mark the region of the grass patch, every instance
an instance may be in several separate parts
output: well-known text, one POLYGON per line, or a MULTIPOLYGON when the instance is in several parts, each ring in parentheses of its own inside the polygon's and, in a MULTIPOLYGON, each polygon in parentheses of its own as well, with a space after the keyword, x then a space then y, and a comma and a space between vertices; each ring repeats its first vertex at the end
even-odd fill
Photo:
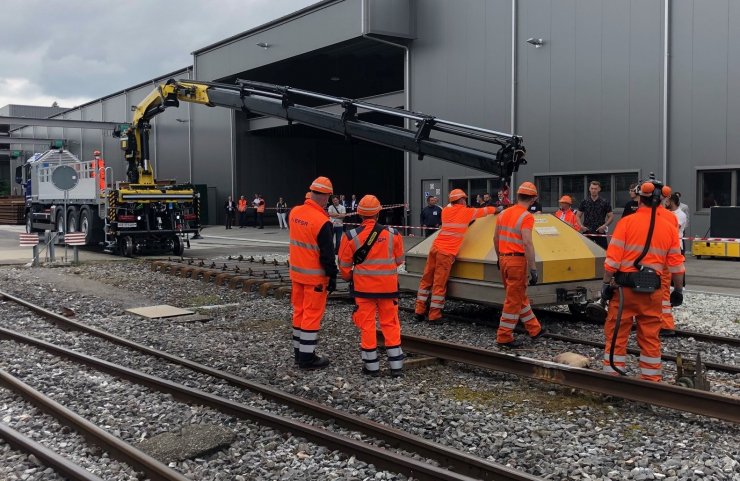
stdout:
POLYGON ((184 304, 189 307, 196 307, 203 306, 216 305, 220 303, 221 299, 216 295, 201 295, 194 297, 185 299, 184 304))
POLYGON ((466 402, 495 408, 511 416, 519 415, 528 410, 534 409, 547 413, 558 413, 587 407, 603 413, 607 412, 609 403, 605 402, 601 395, 557 386, 542 388, 530 385, 527 381, 523 381, 510 388, 495 390, 484 390, 472 389, 461 384, 443 391, 444 396, 458 402, 466 402))

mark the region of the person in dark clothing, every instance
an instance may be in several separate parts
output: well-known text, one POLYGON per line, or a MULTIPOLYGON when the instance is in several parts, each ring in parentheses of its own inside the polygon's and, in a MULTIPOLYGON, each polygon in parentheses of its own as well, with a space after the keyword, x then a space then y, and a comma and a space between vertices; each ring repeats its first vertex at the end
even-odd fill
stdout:
MULTIPOLYGON (((436 205, 437 201, 436 197, 430 195, 427 199, 427 206, 422 211, 420 215, 421 227, 427 227, 440 228, 441 222, 442 208, 436 205)), ((436 231, 432 229, 424 229, 424 233, 425 237, 428 237, 436 231)))
POLYGON ((236 203, 232 200, 232 196, 229 196, 224 206, 226 213, 226 229, 231 229, 235 221, 236 203))
POLYGON ((614 217, 610 203, 605 198, 598 196, 601 189, 599 181, 592 181, 589 187, 590 197, 582 200, 579 206, 577 217, 578 222, 581 228, 581 232, 585 234, 596 234, 598 236, 589 238, 595 243, 605 249, 609 246, 606 237, 600 236, 605 234, 609 225, 613 222, 614 217))
POLYGON ((541 214, 542 212, 542 207, 540 203, 536 201, 529 207, 529 212, 532 214, 541 214))
POLYGON ((636 212, 638 208, 637 195, 634 190, 637 185, 639 185, 636 183, 631 184, 629 189, 629 193, 631 200, 626 203, 622 214, 622 218, 626 217, 636 212))

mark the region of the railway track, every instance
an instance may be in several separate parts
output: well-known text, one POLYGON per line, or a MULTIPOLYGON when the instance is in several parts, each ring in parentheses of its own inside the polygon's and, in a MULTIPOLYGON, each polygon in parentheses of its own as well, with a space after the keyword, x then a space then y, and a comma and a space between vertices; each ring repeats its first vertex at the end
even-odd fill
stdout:
MULTIPOLYGON (((574 344, 579 344, 604 349, 604 343, 590 340, 553 333, 546 333, 543 337, 574 344)), ((491 321, 472 318, 451 314, 445 314, 445 317, 456 322, 471 323, 493 328, 498 328, 498 321, 491 321)), ((720 372, 724 372, 734 374, 740 374, 740 366, 728 365, 704 361, 703 363, 708 369, 720 372)), ((573 316, 568 314, 538 309, 537 311, 533 309, 539 318, 555 317, 557 319, 562 320, 573 321, 573 316), (558 316, 549 316, 553 313, 558 314, 558 316)), ((708 335, 707 337, 712 343, 734 345, 735 338, 729 338, 708 335)), ((676 356, 669 354, 662 354, 662 360, 675 363, 677 359, 676 356)), ((406 306, 399 306, 399 310, 410 313, 414 313, 414 309, 406 306)), ((639 356, 640 350, 627 347, 627 353, 639 356)), ((527 334, 525 330, 517 327, 516 332, 520 333, 527 334)), ((704 340, 700 333, 696 333, 698 340, 704 340)), ((685 333, 692 333, 692 331, 681 331, 685 333)), ((695 337, 686 335, 686 337, 695 337)))
MULTIPOLYGON (((0 329, 0 338, 30 345, 56 355, 161 392, 168 393, 185 402, 209 406, 220 411, 281 430, 294 432, 320 445, 355 454, 358 458, 387 470, 420 479, 466 480, 470 479, 532 481, 540 478, 444 446, 370 420, 251 381, 132 341, 72 320, 9 294, 0 292, 0 298, 23 306, 62 328, 79 331, 144 354, 153 356, 259 394, 268 399, 318 419, 332 420, 342 427, 382 441, 391 447, 415 453, 451 469, 445 469, 363 442, 241 404, 236 402, 121 366, 6 329, 0 329)), ((0 380, 8 386, 11 382, 5 374, 0 380)), ((134 459, 132 465, 150 470, 134 459)))

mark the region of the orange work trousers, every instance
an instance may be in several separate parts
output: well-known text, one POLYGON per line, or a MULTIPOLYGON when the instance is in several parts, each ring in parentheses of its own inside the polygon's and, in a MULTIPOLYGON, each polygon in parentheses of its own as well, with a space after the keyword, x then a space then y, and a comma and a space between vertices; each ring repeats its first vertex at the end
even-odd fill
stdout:
POLYGON ((670 291, 672 275, 667 268, 664 268, 661 278, 662 306, 661 315, 662 330, 663 329, 675 330, 674 318, 672 312, 672 307, 670 301, 670 291))
MULTIPOLYGON (((632 328, 632 318, 635 318, 637 325, 637 340, 640 351, 639 365, 641 372, 640 378, 652 381, 658 382, 662 379, 660 328, 661 330, 661 309, 662 289, 651 294, 647 293, 634 293, 631 288, 623 287, 622 291, 624 296, 623 309, 613 357, 615 367, 625 371, 628 339, 632 328)), ((612 339, 617 318, 620 295, 617 290, 609 303, 608 314, 604 327, 606 343, 603 364, 603 371, 608 373, 617 374, 610 365, 609 360, 612 339)))
POLYGON ((311 362, 314 358, 320 324, 325 310, 327 297, 326 283, 315 285, 304 284, 292 281, 291 302, 294 308, 293 319, 293 334, 295 361, 311 362))
POLYGON ((376 312, 385 341, 385 346, 389 363, 391 369, 401 369, 403 365, 403 353, 400 347, 401 341, 400 323, 398 316, 398 304, 397 299, 373 298, 356 298, 356 308, 352 317, 353 321, 361 330, 361 339, 362 357, 365 367, 369 371, 379 371, 379 363, 377 355, 376 318, 376 312))
POLYGON ((520 319, 531 337, 540 333, 541 326, 531 308, 526 292, 528 281, 527 262, 525 256, 501 256, 499 264, 506 294, 499 326, 497 333, 497 343, 507 343, 514 340, 513 332, 520 319))
POLYGON ((432 246, 430 250, 418 291, 415 310, 416 313, 422 315, 426 313, 426 304, 431 294, 429 314, 429 320, 433 321, 442 317, 442 311, 444 307, 447 283, 452 265, 455 259, 453 255, 440 251, 436 246, 432 246))

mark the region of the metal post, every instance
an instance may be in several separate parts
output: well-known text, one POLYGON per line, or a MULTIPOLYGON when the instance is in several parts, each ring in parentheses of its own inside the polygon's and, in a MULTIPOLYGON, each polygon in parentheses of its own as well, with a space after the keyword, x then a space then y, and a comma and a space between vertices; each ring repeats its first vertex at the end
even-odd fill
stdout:
POLYGON ((49 257, 51 262, 55 262, 55 244, 57 232, 55 231, 51 231, 49 236, 50 240, 51 241, 47 244, 49 255, 49 257))
POLYGON ((66 234, 68 230, 68 226, 67 224, 68 220, 67 215, 68 191, 64 191, 64 202, 63 219, 64 223, 63 234, 65 236, 64 245, 64 259, 63 257, 64 262, 67 262, 67 251, 66 234))
POLYGON ((76 244, 73 249, 73 260, 74 264, 78 264, 79 261, 78 256, 78 247, 76 244))
POLYGON ((32 265, 36 267, 39 265, 39 258, 38 260, 39 255, 39 251, 38 244, 33 246, 33 254, 32 265))

